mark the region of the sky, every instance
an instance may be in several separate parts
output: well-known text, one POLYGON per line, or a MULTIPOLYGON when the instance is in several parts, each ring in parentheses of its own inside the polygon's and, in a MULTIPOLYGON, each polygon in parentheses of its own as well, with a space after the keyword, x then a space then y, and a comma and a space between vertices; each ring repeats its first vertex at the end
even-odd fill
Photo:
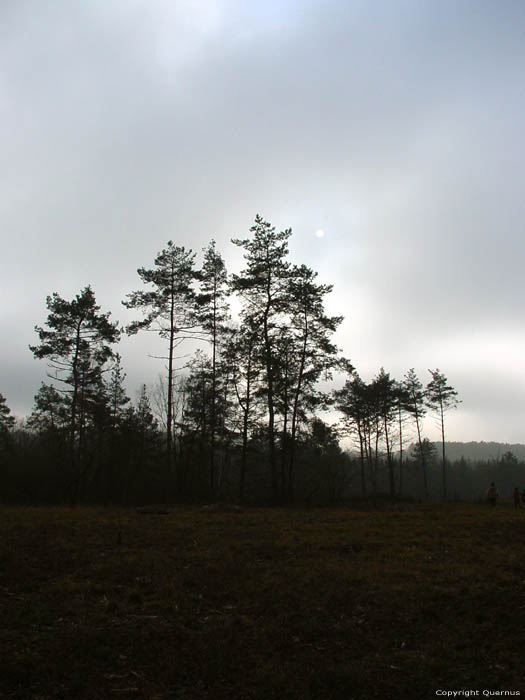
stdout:
MULTIPOLYGON (((2 356, 0 391, 15 414, 27 414, 46 371, 45 362, 35 360, 27 346, 38 341, 33 327, 46 321, 45 297, 55 291, 68 300, 90 283, 102 308, 125 325, 132 318, 120 301, 141 284, 135 269, 152 266, 155 255, 171 240, 199 252, 213 237, 231 272, 242 270, 242 254, 229 240, 247 236, 257 212, 280 230, 291 227, 290 260, 314 267, 321 282, 335 285, 326 309, 345 318, 335 340, 365 380, 371 379, 381 367, 399 379, 413 366, 425 385, 431 379, 427 369, 439 368, 458 392, 462 405, 447 417, 448 439, 525 442, 524 209, 525 115, 525 4, 519 0, 243 0, 51 0, 42 4, 24 0, 3 0, 0 9, 0 89, 1 191, 0 317, 2 356)), ((124 339, 119 347, 132 396, 143 382, 153 387, 163 364, 152 358, 151 334, 124 339)), ((434 440, 438 432, 430 419, 426 433, 434 440)))

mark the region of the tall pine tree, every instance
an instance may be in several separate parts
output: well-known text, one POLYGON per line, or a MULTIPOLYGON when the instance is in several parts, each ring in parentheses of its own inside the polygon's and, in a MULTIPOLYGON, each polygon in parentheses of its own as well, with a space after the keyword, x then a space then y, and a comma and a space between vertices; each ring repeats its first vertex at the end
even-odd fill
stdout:
POLYGON ((137 272, 143 283, 150 286, 149 291, 140 290, 127 294, 127 300, 122 302, 127 308, 140 310, 145 318, 133 322, 127 328, 128 334, 136 334, 140 329, 157 333, 167 341, 168 347, 167 355, 160 359, 167 360, 167 416, 166 439, 167 457, 169 470, 173 473, 175 467, 174 458, 175 454, 173 434, 174 404, 175 350, 185 339, 196 334, 198 324, 194 312, 194 293, 193 284, 196 278, 194 266, 195 255, 192 251, 168 241, 167 247, 158 254, 151 269, 139 268, 137 272))
POLYGON ((210 491, 212 498, 215 493, 216 485, 215 454, 216 450, 218 385, 217 366, 226 338, 226 329, 225 325, 229 317, 229 307, 227 299, 228 291, 228 281, 226 267, 223 259, 216 249, 215 241, 213 239, 204 251, 204 259, 202 268, 199 273, 199 292, 196 298, 196 316, 204 334, 211 346, 211 386, 209 427, 210 461, 210 491))
POLYGON ((232 288, 240 297, 243 304, 242 317, 245 323, 261 328, 262 354, 265 371, 265 388, 268 416, 268 438, 271 481, 273 499, 277 500, 279 492, 278 485, 276 442, 276 350, 275 339, 284 323, 284 315, 286 311, 287 287, 289 264, 286 260, 288 252, 288 240, 291 235, 291 228, 277 233, 274 227, 257 214, 254 225, 249 229, 253 237, 244 239, 233 239, 232 242, 245 250, 246 268, 238 275, 232 277, 232 288))
POLYGON ((52 372, 47 374, 57 383, 61 391, 67 395, 69 412, 68 420, 70 473, 68 489, 70 499, 74 504, 78 499, 82 479, 91 465, 84 457, 85 430, 90 413, 100 396, 104 366, 113 355, 112 345, 118 341, 120 334, 117 324, 109 321, 110 312, 101 314, 91 287, 87 286, 71 301, 65 300, 56 293, 47 297, 46 303, 49 312, 45 327, 34 327, 40 339, 40 345, 29 346, 35 358, 48 360, 52 372))

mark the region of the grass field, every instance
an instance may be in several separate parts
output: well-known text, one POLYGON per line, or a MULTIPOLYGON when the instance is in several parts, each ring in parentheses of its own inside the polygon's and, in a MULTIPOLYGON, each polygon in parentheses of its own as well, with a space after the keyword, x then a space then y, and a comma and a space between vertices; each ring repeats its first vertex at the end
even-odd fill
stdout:
POLYGON ((173 507, 168 515, 138 515, 134 510, 93 508, 0 508, 0 597, 2 608, 0 643, 0 698, 80 698, 288 699, 433 698, 438 690, 463 690, 525 692, 525 510, 515 511, 510 505, 438 504, 388 507, 381 509, 247 509, 242 512, 204 511, 196 507, 173 507))

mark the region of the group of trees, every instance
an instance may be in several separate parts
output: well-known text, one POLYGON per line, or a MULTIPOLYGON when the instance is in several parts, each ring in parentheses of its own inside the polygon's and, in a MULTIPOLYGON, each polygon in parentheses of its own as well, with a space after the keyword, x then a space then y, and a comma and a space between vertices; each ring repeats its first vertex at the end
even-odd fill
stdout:
MULTIPOLYGON (((342 427, 358 440, 361 493, 381 488, 379 475, 386 466, 391 496, 403 492, 403 428, 409 416, 417 430, 420 467, 427 496, 425 446, 420 424, 427 408, 437 409, 441 423, 444 450, 444 412, 457 402, 456 393, 437 369, 425 390, 412 369, 400 383, 393 380, 383 369, 369 385, 362 380, 347 359, 343 358, 331 338, 343 319, 325 313, 325 301, 333 286, 317 283, 317 273, 305 265, 293 265, 288 259, 289 229, 280 232, 257 215, 249 237, 232 241, 244 251, 245 266, 240 274, 230 276, 213 240, 205 249, 202 267, 197 270, 195 253, 169 241, 150 267, 137 269, 142 287, 128 294, 122 303, 138 317, 122 330, 100 308, 89 285, 70 302, 55 294, 47 298, 48 317, 44 326, 36 326, 39 342, 30 348, 36 358, 47 360, 51 382, 42 384, 25 427, 18 427, 13 472, 30 475, 23 481, 25 490, 45 491, 49 498, 86 499, 129 502, 151 498, 231 498, 282 501, 340 497, 352 484, 354 459, 340 449, 338 429, 322 421, 317 412, 334 404, 343 416, 342 427), (115 348, 123 332, 132 335, 143 331, 160 335, 166 351, 159 357, 166 371, 153 392, 143 387, 134 405, 126 394, 121 358, 115 348), (349 373, 343 389, 331 393, 326 384, 335 370, 349 373), (237 320, 231 320, 230 300, 234 295, 241 305, 237 320), (182 345, 195 350, 190 360, 180 363, 179 352, 182 345)), ((6 407, 0 401, 0 435, 14 432, 6 407)), ((445 455, 443 450, 443 496, 447 495, 445 455)))
POLYGON ((425 389, 413 369, 409 370, 401 381, 396 381, 382 368, 370 383, 366 383, 357 372, 352 371, 343 388, 335 392, 336 404, 343 417, 342 423, 346 433, 356 437, 359 450, 361 493, 366 496, 368 484, 375 493, 378 489, 378 477, 386 460, 389 493, 392 497, 403 492, 403 475, 407 420, 411 422, 413 430, 409 431, 411 438, 415 432, 417 439, 412 451, 420 467, 424 499, 429 497, 427 471, 429 459, 432 455, 433 448, 422 433, 422 420, 429 409, 438 416, 442 440, 442 496, 447 499, 447 464, 445 450, 445 412, 458 404, 457 393, 449 384, 444 374, 438 370, 429 370, 431 378, 425 389))

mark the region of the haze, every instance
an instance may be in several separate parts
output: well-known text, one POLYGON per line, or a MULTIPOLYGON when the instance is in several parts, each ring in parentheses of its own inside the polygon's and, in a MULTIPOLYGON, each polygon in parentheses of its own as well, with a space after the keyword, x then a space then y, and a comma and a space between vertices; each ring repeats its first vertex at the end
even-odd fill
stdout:
MULTIPOLYGON (((243 262, 229 238, 246 236, 257 212, 280 229, 292 226, 291 260, 316 268, 322 282, 335 284, 328 312, 346 316, 336 341, 366 380, 382 366, 398 379, 412 366, 426 384, 429 368, 440 367, 464 403, 448 420, 449 439, 525 442, 524 429, 523 225, 525 5, 518 1, 362 2, 172 2, 168 0, 30 3, 18 0, 1 4, 2 194, 1 322, 3 367, 0 389, 14 413, 26 415, 45 373, 44 363, 34 361, 27 344, 35 342, 34 325, 46 321, 45 297, 55 291, 69 299, 90 283, 103 310, 126 323, 129 317, 119 302, 139 284, 136 267, 149 266, 168 239, 199 251, 213 236, 231 271, 240 271, 243 262)), ((131 391, 154 382, 162 367, 147 355, 149 338, 124 339, 120 348, 131 391)))

